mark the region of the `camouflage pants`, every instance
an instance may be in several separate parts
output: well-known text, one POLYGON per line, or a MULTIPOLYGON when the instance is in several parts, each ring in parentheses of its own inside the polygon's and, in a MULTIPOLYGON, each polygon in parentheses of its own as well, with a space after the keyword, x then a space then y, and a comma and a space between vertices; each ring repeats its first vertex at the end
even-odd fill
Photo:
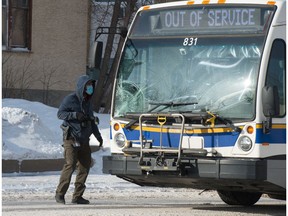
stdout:
POLYGON ((77 174, 75 182, 75 189, 73 195, 73 199, 77 199, 77 198, 82 196, 86 188, 85 184, 87 177, 89 173, 91 162, 91 150, 89 144, 89 140, 88 143, 81 143, 81 147, 73 147, 74 140, 64 140, 64 155, 65 163, 63 167, 58 186, 55 192, 60 195, 65 195, 70 185, 71 179, 73 173, 77 168, 77 174))

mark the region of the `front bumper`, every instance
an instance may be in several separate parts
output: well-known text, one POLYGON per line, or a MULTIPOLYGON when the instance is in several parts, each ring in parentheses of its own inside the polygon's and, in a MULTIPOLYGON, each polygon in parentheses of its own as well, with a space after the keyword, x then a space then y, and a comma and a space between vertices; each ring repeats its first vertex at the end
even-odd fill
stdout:
POLYGON ((103 156, 103 173, 115 175, 119 177, 139 185, 144 186, 173 187, 185 187, 201 189, 226 190, 243 190, 252 192, 273 193, 279 194, 286 193, 285 186, 282 185, 283 183, 277 183, 277 178, 284 178, 284 183, 286 185, 286 167, 281 160, 277 162, 277 168, 281 164, 280 169, 277 170, 276 176, 269 174, 272 168, 271 163, 274 164, 275 162, 265 159, 246 159, 224 158, 200 158, 181 161, 179 166, 169 162, 161 167, 156 165, 153 161, 156 158, 145 158, 146 163, 139 165, 139 157, 126 156, 122 155, 103 156))

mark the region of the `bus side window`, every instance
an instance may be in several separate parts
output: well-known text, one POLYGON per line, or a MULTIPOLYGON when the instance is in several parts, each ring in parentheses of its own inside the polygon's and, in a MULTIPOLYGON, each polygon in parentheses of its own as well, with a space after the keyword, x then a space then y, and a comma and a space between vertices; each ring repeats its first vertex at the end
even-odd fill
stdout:
POLYGON ((278 90, 280 107, 279 117, 283 116, 285 115, 286 107, 286 81, 285 83, 286 77, 286 46, 285 41, 284 41, 280 39, 276 39, 273 43, 270 55, 269 60, 266 79, 265 85, 270 86, 277 86, 278 90))

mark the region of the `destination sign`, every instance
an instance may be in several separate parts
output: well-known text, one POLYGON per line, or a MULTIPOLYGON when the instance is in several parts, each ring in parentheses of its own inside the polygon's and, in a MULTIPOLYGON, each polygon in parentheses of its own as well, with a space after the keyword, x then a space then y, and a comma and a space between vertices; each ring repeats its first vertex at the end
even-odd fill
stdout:
POLYGON ((214 8, 210 9, 185 10, 165 11, 160 12, 160 17, 162 25, 162 28, 174 28, 203 27, 217 27, 221 28, 238 27, 252 27, 260 25, 261 18, 261 14, 259 9, 253 8, 214 8))
POLYGON ((185 36, 193 34, 193 37, 198 34, 243 34, 252 33, 261 34, 268 29, 264 27, 268 27, 272 19, 274 10, 277 9, 273 6, 258 7, 254 6, 253 7, 243 6, 230 6, 228 7, 216 5, 218 6, 196 7, 185 7, 181 8, 179 7, 172 9, 157 9, 141 11, 137 16, 131 34, 132 37, 163 36, 185 35, 185 36))

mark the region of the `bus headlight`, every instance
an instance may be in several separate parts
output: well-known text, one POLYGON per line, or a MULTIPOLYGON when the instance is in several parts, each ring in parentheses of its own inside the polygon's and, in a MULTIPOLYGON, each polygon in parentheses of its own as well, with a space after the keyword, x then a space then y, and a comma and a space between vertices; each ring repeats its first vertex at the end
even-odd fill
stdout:
POLYGON ((117 133, 114 138, 115 142, 119 148, 123 148, 125 144, 125 138, 123 134, 121 133, 117 133))
POLYGON ((238 142, 238 146, 240 147, 240 149, 247 152, 248 151, 252 148, 252 144, 253 144, 251 139, 247 136, 244 136, 240 137, 240 138, 238 142))

